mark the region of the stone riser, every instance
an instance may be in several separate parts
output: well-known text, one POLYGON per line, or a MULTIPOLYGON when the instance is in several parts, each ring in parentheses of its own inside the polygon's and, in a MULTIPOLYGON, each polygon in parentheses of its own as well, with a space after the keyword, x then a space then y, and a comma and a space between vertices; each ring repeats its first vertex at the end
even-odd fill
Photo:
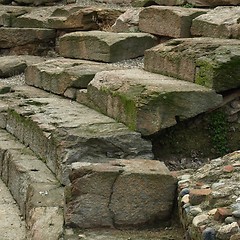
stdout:
POLYGON ((26 220, 27 234, 27 239, 32 239, 36 240, 40 237, 43 239, 57 239, 63 234, 63 189, 52 173, 41 160, 36 157, 32 152, 19 142, 12 136, 4 130, 0 130, 0 157, 1 161, 0 172, 2 179, 9 189, 12 195, 16 201, 20 209, 21 213, 26 220))

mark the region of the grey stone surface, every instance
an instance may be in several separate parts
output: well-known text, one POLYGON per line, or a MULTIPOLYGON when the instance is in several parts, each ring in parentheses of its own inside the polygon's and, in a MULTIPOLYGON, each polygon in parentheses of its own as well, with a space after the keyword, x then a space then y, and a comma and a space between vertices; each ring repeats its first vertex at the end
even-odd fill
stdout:
POLYGON ((60 1, 61 0, 14 0, 17 4, 22 5, 31 5, 36 6, 49 5, 53 5, 60 1))
POLYGON ((212 38, 184 38, 169 41, 145 51, 144 66, 145 70, 166 75, 193 82, 213 89, 219 92, 239 87, 240 86, 239 77, 240 75, 238 66, 240 62, 239 40, 218 39, 212 38))
POLYGON ((107 115, 124 123, 130 128, 140 132, 144 135, 151 135, 163 129, 177 124, 176 116, 181 120, 187 119, 216 106, 222 101, 221 96, 210 90, 201 86, 183 81, 178 81, 173 78, 157 74, 150 73, 139 69, 131 69, 129 70, 122 70, 108 71, 97 73, 91 82, 88 87, 88 95, 90 100, 103 112, 107 115))
POLYGON ((50 29, 44 29, 24 28, 0 28, 0 49, 3 48, 8 48, 25 45, 31 43, 36 43, 47 42, 52 41, 55 37, 55 31, 50 29))
POLYGON ((129 9, 124 13, 119 16, 114 24, 113 26, 112 24, 111 30, 114 32, 139 32, 139 14, 142 10, 142 8, 137 8, 135 9, 129 9))
POLYGON ((59 50, 61 56, 70 58, 74 58, 92 60, 106 62, 115 62, 127 59, 135 58, 143 55, 145 50, 152 47, 156 44, 156 39, 152 35, 143 33, 116 33, 110 32, 92 31, 87 32, 75 32, 63 35, 60 39, 59 50))
POLYGON ((240 7, 228 7, 224 6, 226 7, 218 7, 213 10, 210 11, 206 14, 200 16, 194 19, 192 24, 191 31, 192 35, 197 36, 211 37, 220 38, 235 38, 239 39, 240 37, 240 28, 239 24, 240 12, 240 7))
MULTIPOLYGON (((25 96, 26 99, 21 99, 18 106, 16 99, 14 101, 14 106, 10 107, 7 125, 7 130, 17 137, 22 142, 26 144, 45 161, 48 166, 57 176, 60 181, 65 184, 68 182, 68 165, 77 161, 104 162, 111 158, 133 158, 137 157, 150 158, 152 157, 150 142, 142 139, 139 133, 130 131, 127 127, 120 123, 95 111, 77 103, 50 95, 44 94, 48 98, 26 98, 30 93, 32 88, 27 86, 25 96)), ((36 90, 33 90, 33 94, 36 94, 36 90)), ((15 94, 20 93, 16 91, 15 94)))
POLYGON ((202 9, 186 8, 180 7, 150 6, 141 11, 139 17, 139 28, 142 32, 146 32, 162 36, 175 37, 173 38, 186 37, 190 37, 190 31, 192 20, 202 14, 206 13, 207 11, 202 9))
POLYGON ((68 88, 74 88, 78 89, 87 88, 88 83, 92 80, 96 73, 100 71, 116 69, 118 67, 106 64, 87 61, 75 60, 60 58, 55 59, 51 60, 41 63, 32 65, 27 68, 25 74, 25 80, 27 84, 49 91, 53 93, 63 95, 68 88))
POLYGON ((16 203, 5 184, 0 179, 0 190, 1 188, 0 195, 0 230, 1 240, 25 240, 26 238, 26 234, 25 223, 23 219, 21 218, 21 214, 16 203))
POLYGON ((0 77, 4 78, 20 74, 21 73, 23 73, 27 66, 27 65, 31 63, 31 64, 38 63, 44 61, 44 58, 41 58, 37 56, 18 56, 14 55, 16 56, 8 56, 0 57, 0 77))
POLYGON ((187 0, 187 2, 194 5, 194 6, 205 7, 214 7, 224 5, 222 6, 233 5, 240 5, 240 1, 238 0, 187 0))
POLYGON ((137 159, 129 160, 117 160, 106 163, 98 163, 94 164, 84 163, 76 163, 72 165, 73 170, 70 177, 71 181, 71 193, 66 204, 66 223, 75 225, 81 228, 106 227, 124 227, 143 226, 150 223, 154 220, 159 222, 164 221, 170 217, 173 205, 173 201, 176 181, 164 164, 158 161, 143 160, 137 159), (97 184, 101 182, 101 185, 97 184))

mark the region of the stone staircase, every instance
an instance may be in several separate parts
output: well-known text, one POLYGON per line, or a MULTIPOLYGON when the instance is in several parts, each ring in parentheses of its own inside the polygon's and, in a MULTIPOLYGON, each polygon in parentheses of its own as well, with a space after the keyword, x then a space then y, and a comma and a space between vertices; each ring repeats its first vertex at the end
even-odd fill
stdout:
MULTIPOLYGON (((6 6, 0 4, 0 77, 9 77, 25 71, 25 84, 1 83, 0 110, 0 147, 1 159, 0 170, 1 178, 15 200, 20 210, 16 224, 20 224, 22 229, 17 238, 14 232, 3 239, 87 239, 85 235, 77 233, 79 229, 104 227, 120 229, 165 224, 171 219, 175 199, 176 179, 162 162, 153 161, 152 144, 141 136, 151 136, 182 121, 219 107, 223 100, 222 93, 239 87, 239 69, 235 67, 240 63, 239 39, 191 38, 198 31, 192 23, 203 16, 212 14, 211 10, 155 6, 146 8, 139 14, 139 28, 143 33, 115 33, 106 31, 125 9, 103 8, 97 6, 85 7, 78 3, 64 6, 38 7, 6 6), (144 56, 144 69, 128 64, 129 59, 144 56), (159 16, 167 17, 161 26, 159 16), (156 45, 164 40, 181 37, 156 45), (125 67, 118 62, 126 60, 125 67)), ((200 239, 201 231, 195 235, 191 235, 190 239, 200 239)), ((223 37, 219 35, 205 35, 209 37, 223 37)), ((233 20, 235 34, 237 28, 233 20)), ((175 238, 183 239, 183 235, 175 238)))

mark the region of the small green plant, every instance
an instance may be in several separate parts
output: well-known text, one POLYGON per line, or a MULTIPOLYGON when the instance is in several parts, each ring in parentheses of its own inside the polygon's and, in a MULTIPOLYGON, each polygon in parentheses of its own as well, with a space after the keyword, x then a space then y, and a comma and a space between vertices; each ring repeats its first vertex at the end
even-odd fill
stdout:
POLYGON ((218 154, 223 155, 227 153, 228 151, 228 141, 227 139, 228 127, 225 113, 222 111, 218 111, 211 114, 209 120, 209 129, 212 143, 214 148, 217 152, 218 154))

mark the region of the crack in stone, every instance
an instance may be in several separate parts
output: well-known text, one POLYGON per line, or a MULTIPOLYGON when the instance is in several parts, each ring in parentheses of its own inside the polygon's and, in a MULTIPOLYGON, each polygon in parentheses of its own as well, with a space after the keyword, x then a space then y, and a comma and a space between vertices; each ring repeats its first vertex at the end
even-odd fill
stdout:
POLYGON ((115 229, 117 229, 117 227, 115 223, 115 214, 111 208, 110 206, 112 201, 112 197, 114 192, 114 187, 118 179, 124 171, 122 168, 121 170, 119 170, 118 174, 114 180, 111 187, 111 190, 108 203, 107 208, 108 206, 109 213, 112 220, 112 224, 115 229))

